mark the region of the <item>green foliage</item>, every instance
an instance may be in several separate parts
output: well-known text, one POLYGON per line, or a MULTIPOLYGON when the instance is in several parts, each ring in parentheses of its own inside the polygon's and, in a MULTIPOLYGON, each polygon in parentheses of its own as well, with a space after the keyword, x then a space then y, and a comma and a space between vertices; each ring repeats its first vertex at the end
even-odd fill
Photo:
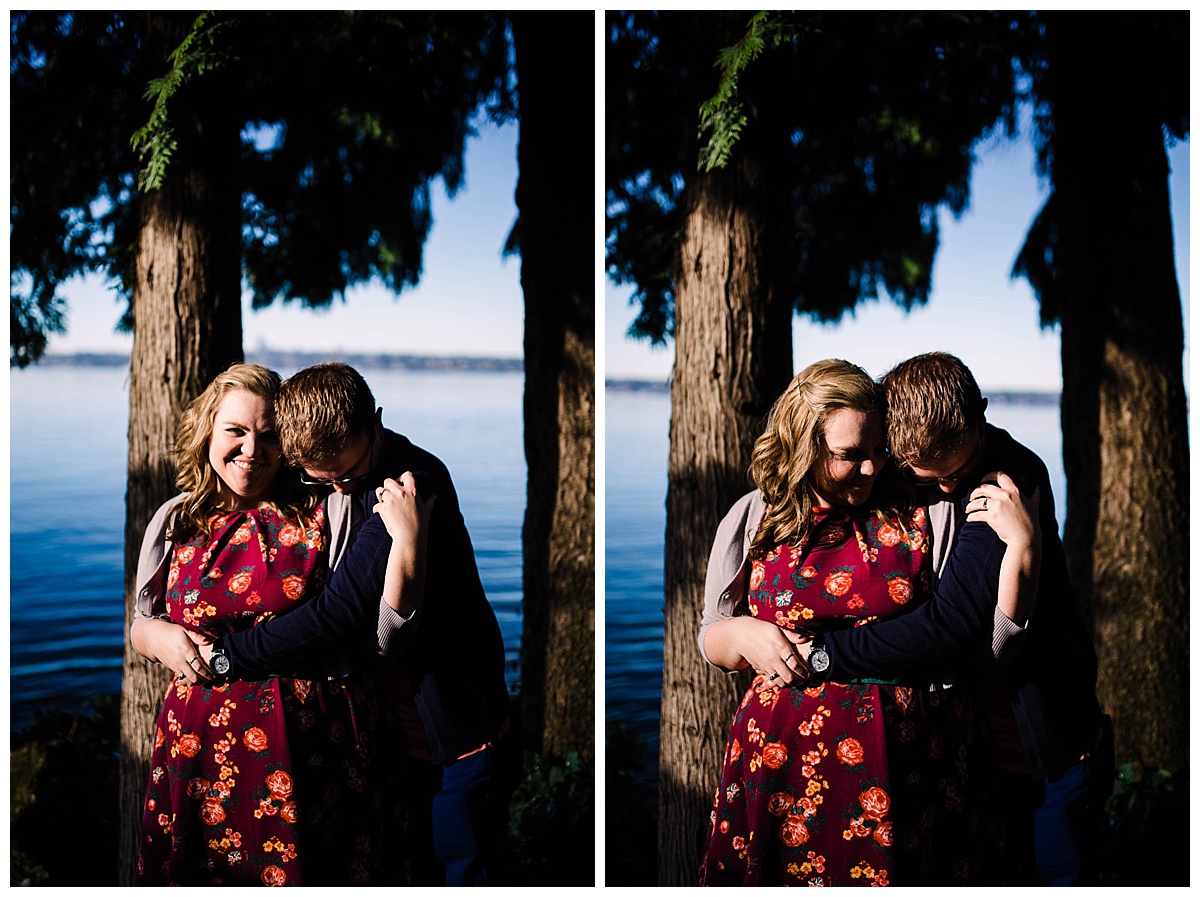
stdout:
POLYGON ((51 710, 39 715, 35 725, 13 735, 10 762, 10 849, 11 885, 93 886, 116 885, 119 725, 119 701, 113 696, 96 696, 90 716, 51 710))
POLYGON ((509 119, 515 106, 505 16, 486 12, 359 11, 214 13, 37 11, 12 14, 11 119, 23 123, 11 134, 11 365, 34 362, 63 321, 63 306, 55 291, 72 275, 99 270, 129 299, 138 231, 137 188, 159 185, 168 166, 188 167, 207 160, 187 157, 193 134, 241 136, 241 163, 228 173, 242 198, 240 232, 243 272, 257 308, 281 301, 326 306, 353 285, 375 279, 397 292, 418 282, 425 240, 431 227, 431 182, 440 177, 451 196, 464 183, 463 152, 479 118, 509 119), (185 24, 179 44, 155 57, 153 37, 185 24), (275 134, 274 142, 260 150, 254 135, 275 134))
POLYGON ((138 175, 137 185, 140 190, 154 190, 161 187, 166 170, 178 145, 173 128, 169 125, 168 103, 189 80, 215 70, 229 61, 229 54, 221 51, 217 39, 221 30, 233 24, 234 20, 214 20, 215 13, 205 11, 197 17, 190 32, 169 57, 171 66, 165 76, 151 80, 143 97, 153 103, 150 119, 132 135, 130 145, 146 165, 138 175))
POLYGON ((789 297, 796 312, 834 322, 859 302, 884 296, 907 309, 928 299, 941 207, 959 215, 966 209, 973 143, 1001 123, 1011 132, 1015 125, 1014 51, 1023 32, 1000 13, 778 11, 753 15, 728 12, 633 12, 609 13, 606 88, 607 273, 616 284, 633 284, 641 312, 631 331, 659 343, 672 333, 675 283, 688 189, 705 189, 734 159, 744 158, 786 210, 786 221, 761 221, 787 247, 773 267, 773 290, 789 297))
POLYGON ((561 761, 547 761, 531 751, 525 754, 523 778, 514 793, 510 808, 509 834, 511 846, 510 865, 505 880, 513 886, 589 886, 595 883, 595 769, 573 752, 561 761))
POLYGON ((1188 885, 1188 857, 1190 853, 1189 824, 1189 783, 1186 769, 1174 775, 1166 769, 1142 769, 1138 764, 1126 763, 1118 766, 1113 793, 1107 804, 1108 827, 1101 878, 1103 885, 1148 887, 1188 885))

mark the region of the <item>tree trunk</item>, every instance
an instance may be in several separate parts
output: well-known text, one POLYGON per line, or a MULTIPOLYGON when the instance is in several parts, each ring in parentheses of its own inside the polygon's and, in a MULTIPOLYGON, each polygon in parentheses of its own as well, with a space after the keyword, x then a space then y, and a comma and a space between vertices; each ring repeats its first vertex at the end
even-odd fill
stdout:
POLYGON ((660 732, 658 865, 660 885, 694 885, 697 880, 701 847, 733 712, 746 684, 745 677, 729 677, 706 664, 697 647, 708 555, 718 523, 734 501, 752 487, 747 475, 752 445, 773 400, 792 377, 791 301, 774 290, 769 264, 778 257, 772 211, 777 202, 762 168, 744 153, 727 170, 698 176, 688 190, 680 272, 676 284, 676 321, 664 577, 664 669, 660 732))
POLYGON ((1064 465, 1068 480, 1065 544, 1074 584, 1092 610, 1099 663, 1098 691, 1103 708, 1114 717, 1118 759, 1178 770, 1187 762, 1189 696, 1188 595, 1189 543, 1187 410, 1182 371, 1183 326, 1175 264, 1162 121, 1150 99, 1156 89, 1146 67, 1135 60, 1114 68, 1110 48, 1138 43, 1139 31, 1129 17, 1095 17, 1109 35, 1107 40, 1071 21, 1048 27, 1054 74, 1052 175, 1058 204, 1058 268, 1062 323, 1064 465), (1096 125, 1107 122, 1103 141, 1096 142, 1096 125))
POLYGON ((573 752, 593 757, 595 725, 594 597, 595 593, 595 482, 594 191, 589 177, 580 178, 579 159, 594 147, 594 113, 591 101, 581 101, 579 87, 593 82, 594 19, 590 13, 512 14, 518 81, 520 121, 518 203, 521 279, 525 300, 525 446, 528 469, 527 507, 523 530, 523 632, 521 652, 522 705, 529 747, 550 758, 573 752))
MULTIPOLYGON (((240 285, 240 199, 236 176, 239 153, 239 131, 224 102, 219 78, 179 98, 205 127, 179 134, 180 146, 162 189, 139 196, 139 228, 133 289, 134 340, 131 355, 129 444, 125 544, 125 613, 127 629, 134 614, 136 565, 146 524, 159 505, 176 492, 170 454, 180 417, 189 402, 226 366, 242 359, 240 285)), ((119 883, 129 886, 134 881, 141 819, 157 716, 170 673, 163 667, 146 663, 126 641, 122 694, 119 883)), ((150 12, 147 48, 163 59, 188 33, 192 16, 150 12)))

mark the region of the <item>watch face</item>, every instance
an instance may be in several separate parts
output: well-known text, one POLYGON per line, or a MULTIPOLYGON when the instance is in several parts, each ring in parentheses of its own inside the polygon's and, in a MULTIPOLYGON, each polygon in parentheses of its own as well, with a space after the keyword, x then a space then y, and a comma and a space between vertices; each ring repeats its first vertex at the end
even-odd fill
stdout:
POLYGON ((223 675, 227 674, 230 668, 230 662, 228 657, 223 654, 213 654, 210 661, 210 666, 214 673, 218 675, 223 675))
POLYGON ((826 671, 830 664, 829 656, 825 650, 821 648, 817 648, 810 653, 809 664, 813 671, 818 673, 826 671))

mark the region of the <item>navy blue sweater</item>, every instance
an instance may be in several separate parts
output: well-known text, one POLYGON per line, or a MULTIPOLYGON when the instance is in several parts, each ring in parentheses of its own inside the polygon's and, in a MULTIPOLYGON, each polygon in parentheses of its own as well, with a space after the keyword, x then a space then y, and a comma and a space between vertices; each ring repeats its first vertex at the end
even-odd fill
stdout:
MULTIPOLYGON (((1026 496, 1040 486, 1039 514, 1042 537, 1042 558, 1036 603, 1023 643, 1002 674, 1032 774, 1054 778, 1092 747, 1102 715, 1095 694, 1097 663, 1092 640, 1082 620, 1070 582, 1055 515, 1052 489, 1044 462, 1005 431, 988 424, 980 474, 1000 470, 1012 477, 1026 496)), ((921 669, 936 678, 934 671, 948 662, 963 670, 982 652, 989 652, 1001 562, 1006 546, 985 522, 966 522, 960 530, 934 596, 903 615, 867 626, 826 634, 826 645, 832 662, 825 678, 841 682, 857 678, 893 678, 921 669)), ((961 483, 953 497, 964 507, 979 478, 961 483)))
POLYGON ((385 456, 364 487, 352 496, 363 522, 324 591, 285 615, 221 639, 231 662, 231 675, 245 680, 274 675, 305 676, 341 676, 363 667, 364 643, 373 639, 392 541, 380 517, 370 512, 376 501, 374 487, 408 470, 424 473, 437 500, 431 513, 427 551, 425 599, 413 624, 418 628, 397 662, 399 671, 409 681, 434 763, 447 763, 494 738, 508 713, 509 703, 504 678, 504 650, 499 626, 480 581, 473 550, 448 470, 438 458, 396 433, 385 431, 385 456))

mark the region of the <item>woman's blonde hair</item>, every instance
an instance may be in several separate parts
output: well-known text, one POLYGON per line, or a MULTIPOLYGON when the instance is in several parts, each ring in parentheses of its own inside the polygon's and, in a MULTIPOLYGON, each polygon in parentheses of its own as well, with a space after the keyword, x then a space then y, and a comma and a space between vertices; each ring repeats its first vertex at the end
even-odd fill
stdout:
MULTIPOLYGON (((176 464, 176 486, 189 495, 176 506, 168 535, 173 541, 189 537, 197 532, 211 533, 210 518, 216 507, 215 500, 220 490, 221 482, 209 459, 209 447, 218 409, 225 396, 231 391, 242 390, 269 401, 273 407, 281 382, 277 373, 259 365, 235 363, 218 375, 188 407, 182 416, 173 453, 176 464)), ((294 471, 282 464, 267 500, 281 514, 293 520, 315 508, 319 500, 316 491, 303 486, 294 471)))
MULTIPOLYGON (((777 544, 803 546, 811 532, 814 488, 821 473, 825 424, 831 413, 844 408, 865 413, 877 412, 885 419, 883 391, 861 367, 840 359, 817 361, 798 373, 771 408, 763 434, 754 442, 750 475, 769 505, 752 541, 749 555, 760 559, 777 544)), ((911 496, 889 463, 876 481, 867 506, 883 519, 899 521, 903 510, 911 508, 911 496)))

